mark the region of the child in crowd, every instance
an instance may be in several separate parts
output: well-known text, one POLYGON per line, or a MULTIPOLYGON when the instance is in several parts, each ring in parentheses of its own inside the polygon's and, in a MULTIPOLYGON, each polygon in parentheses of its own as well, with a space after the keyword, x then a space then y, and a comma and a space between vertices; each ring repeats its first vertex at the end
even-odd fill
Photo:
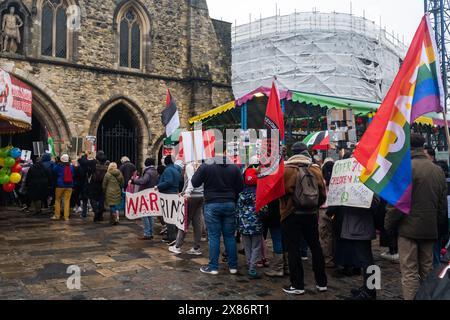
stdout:
MULTIPOLYGON (((245 181, 244 182, 245 186, 243 191, 240 193, 237 205, 237 209, 238 229, 242 237, 242 242, 244 247, 249 269, 248 275, 250 279, 258 279, 261 277, 257 272, 257 264, 261 259, 263 225, 256 211, 256 197, 257 175, 257 170, 254 168, 248 168, 244 174, 245 181)), ((267 207, 262 210, 262 214, 267 211, 267 207)))

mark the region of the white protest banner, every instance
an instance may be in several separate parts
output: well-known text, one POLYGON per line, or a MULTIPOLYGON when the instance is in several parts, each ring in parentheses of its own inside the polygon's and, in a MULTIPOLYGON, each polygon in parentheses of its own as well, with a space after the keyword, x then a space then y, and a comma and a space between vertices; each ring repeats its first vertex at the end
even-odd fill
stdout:
POLYGON ((328 198, 327 202, 328 206, 344 206, 362 208, 370 208, 372 203, 374 193, 363 184, 360 181, 360 176, 363 168, 356 159, 349 159, 347 160, 337 161, 334 167, 327 197, 328 198))
POLYGON ((176 194, 175 195, 156 192, 152 189, 148 189, 137 193, 126 193, 126 205, 125 209, 126 217, 130 220, 134 220, 146 217, 157 217, 162 216, 166 223, 176 225, 179 229, 184 231, 186 230, 185 207, 185 198, 176 194))

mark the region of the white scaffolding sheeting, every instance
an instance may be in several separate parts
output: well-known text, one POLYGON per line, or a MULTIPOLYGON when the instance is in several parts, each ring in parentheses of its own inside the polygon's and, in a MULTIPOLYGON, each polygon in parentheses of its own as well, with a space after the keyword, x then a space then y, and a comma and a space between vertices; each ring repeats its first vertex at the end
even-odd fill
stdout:
POLYGON ((347 14, 314 12, 312 13, 298 13, 267 18, 233 28, 233 89, 236 97, 240 97, 261 86, 270 86, 273 76, 277 76, 280 89, 287 89, 375 101, 381 101, 386 94, 399 68, 407 48, 396 38, 367 19, 347 14))

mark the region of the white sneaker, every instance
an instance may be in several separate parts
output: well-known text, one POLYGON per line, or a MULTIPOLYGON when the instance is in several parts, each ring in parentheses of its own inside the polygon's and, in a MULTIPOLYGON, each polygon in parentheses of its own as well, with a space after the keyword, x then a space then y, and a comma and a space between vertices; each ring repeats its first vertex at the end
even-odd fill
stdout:
POLYGON ((328 291, 328 288, 326 287, 321 287, 317 285, 316 287, 319 292, 323 293, 328 291))
POLYGON ((399 254, 393 254, 393 255, 388 252, 384 252, 386 253, 383 253, 379 256, 383 259, 394 262, 399 261, 399 254))
POLYGON ((239 272, 238 271, 237 269, 229 269, 230 274, 235 275, 239 272))
POLYGON ((178 248, 174 245, 175 246, 170 246, 169 249, 169 251, 175 254, 181 254, 182 252, 180 248, 178 248))
POLYGON ((198 256, 202 255, 202 253, 200 249, 191 248, 188 252, 187 250, 187 254, 191 255, 195 255, 198 256))

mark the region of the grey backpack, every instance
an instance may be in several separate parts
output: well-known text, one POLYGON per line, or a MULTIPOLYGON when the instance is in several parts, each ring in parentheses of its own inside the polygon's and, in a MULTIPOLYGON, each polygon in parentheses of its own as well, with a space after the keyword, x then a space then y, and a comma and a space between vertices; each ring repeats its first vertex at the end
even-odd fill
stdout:
POLYGON ((310 166, 304 166, 300 167, 295 167, 298 169, 298 173, 296 181, 296 184, 293 196, 293 200, 295 208, 295 213, 299 214, 308 213, 314 213, 318 210, 319 204, 319 185, 317 179, 314 174, 310 170, 310 166))

